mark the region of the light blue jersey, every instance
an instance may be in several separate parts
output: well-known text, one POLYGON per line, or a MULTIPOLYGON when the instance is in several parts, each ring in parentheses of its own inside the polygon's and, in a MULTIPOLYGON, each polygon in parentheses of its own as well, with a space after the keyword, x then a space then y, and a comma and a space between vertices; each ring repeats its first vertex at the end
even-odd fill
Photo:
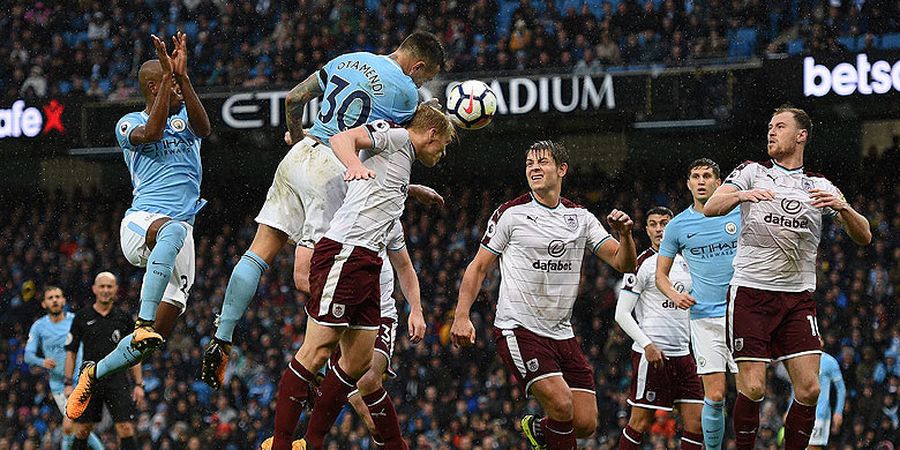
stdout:
POLYGON ((817 404, 816 415, 816 419, 830 419, 832 414, 830 402, 831 400, 831 387, 834 386, 836 393, 836 399, 834 411, 843 413, 846 394, 846 389, 838 361, 831 355, 824 352, 821 354, 819 379, 821 389, 817 404))
POLYGON ((404 125, 413 118, 418 102, 418 90, 412 78, 405 74, 397 63, 386 56, 363 52, 340 55, 326 64, 318 73, 318 80, 324 94, 319 114, 308 134, 327 144, 329 138, 339 132, 377 120, 384 120, 404 125))
POLYGON ((732 262, 736 252, 741 220, 740 209, 736 208, 726 215, 719 217, 706 217, 691 206, 673 218, 666 227, 659 254, 673 259, 676 254, 681 254, 687 262, 692 280, 691 294, 696 301, 690 312, 691 319, 715 317, 725 317, 727 301, 727 290, 733 274, 732 262))
MULTIPOLYGON (((48 370, 50 374, 50 386, 51 392, 56 393, 62 392, 64 388, 64 369, 66 357, 65 345, 67 341, 72 322, 75 316, 72 312, 64 312, 64 319, 54 324, 48 315, 43 316, 32 325, 29 331, 29 335, 25 350, 25 361, 28 365, 43 367, 43 361, 47 358, 54 360, 56 364, 55 368, 48 370), (44 356, 38 356, 39 348, 44 356)), ((80 367, 81 353, 80 350, 76 359, 75 368, 80 367)))
POLYGON ((125 162, 129 170, 133 187, 133 203, 127 213, 138 212, 146 212, 163 214, 173 219, 192 223, 197 212, 205 205, 206 201, 200 198, 200 188, 202 176, 202 168, 200 152, 201 140, 190 128, 186 109, 183 105, 178 113, 167 118, 167 123, 161 141, 135 145, 130 140, 131 133, 139 126, 147 123, 149 116, 145 111, 129 113, 119 120, 116 127, 116 135, 119 146, 123 149, 125 162))

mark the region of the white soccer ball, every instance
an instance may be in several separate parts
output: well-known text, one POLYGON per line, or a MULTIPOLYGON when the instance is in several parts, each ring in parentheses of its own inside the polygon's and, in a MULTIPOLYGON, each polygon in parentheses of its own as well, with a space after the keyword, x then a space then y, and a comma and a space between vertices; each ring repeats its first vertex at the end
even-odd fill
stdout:
POLYGON ((487 84, 478 80, 468 80, 451 87, 448 94, 447 101, 448 114, 456 126, 467 129, 480 129, 490 123, 496 111, 497 100, 495 95, 487 84))

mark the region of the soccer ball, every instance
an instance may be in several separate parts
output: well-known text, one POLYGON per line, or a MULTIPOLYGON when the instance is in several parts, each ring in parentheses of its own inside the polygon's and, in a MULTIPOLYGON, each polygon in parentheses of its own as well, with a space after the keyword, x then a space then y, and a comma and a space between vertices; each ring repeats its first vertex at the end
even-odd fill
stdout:
POLYGON ((468 80, 451 87, 447 99, 448 114, 455 125, 461 128, 470 129, 480 129, 490 123, 496 111, 497 103, 496 97, 488 85, 478 80, 468 80))

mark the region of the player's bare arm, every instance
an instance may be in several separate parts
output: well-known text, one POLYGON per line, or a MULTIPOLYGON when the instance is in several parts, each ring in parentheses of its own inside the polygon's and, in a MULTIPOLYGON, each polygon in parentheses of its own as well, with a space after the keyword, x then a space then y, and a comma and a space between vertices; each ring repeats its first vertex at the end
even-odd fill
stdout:
POLYGON ((135 385, 132 391, 132 399, 138 407, 142 407, 144 399, 145 394, 143 386, 143 381, 142 368, 140 364, 137 364, 129 369, 132 375, 133 380, 135 385))
POLYGON ((410 184, 408 187, 408 195, 416 199, 420 203, 424 205, 437 205, 442 208, 445 206, 444 198, 435 190, 427 186, 414 184, 410 184))
POLYGON ((680 292, 675 289, 670 278, 670 274, 674 259, 660 254, 657 257, 657 264, 655 278, 655 282, 657 287, 664 295, 675 303, 678 308, 683 309, 687 309, 696 304, 696 300, 692 296, 685 292, 680 292))
POLYGON ((329 143, 334 153, 341 162, 348 169, 343 179, 346 181, 375 179, 375 172, 363 165, 358 155, 359 151, 366 148, 372 148, 374 144, 370 135, 363 125, 361 126, 340 132, 330 138, 329 143))
POLYGON ((211 133, 211 127, 208 115, 193 87, 190 81, 187 71, 187 38, 186 34, 182 32, 178 32, 173 38, 175 46, 172 57, 172 69, 174 80, 179 87, 183 96, 188 117, 188 121, 192 131, 199 137, 208 137, 211 133))
POLYGON ((472 345, 475 341, 475 330, 470 318, 471 307, 475 301, 488 271, 492 268, 498 259, 497 255, 483 248, 479 248, 472 262, 468 265, 460 285, 458 300, 450 333, 452 343, 458 347, 472 345))
POLYGON ((717 189, 704 206, 704 215, 708 217, 722 216, 730 212, 735 207, 741 203, 748 202, 757 203, 761 201, 770 201, 774 199, 774 194, 771 190, 765 189, 752 189, 743 191, 732 185, 724 184, 717 189))
POLYGON ((319 84, 317 71, 291 89, 285 99, 285 107, 286 121, 288 129, 285 140, 288 145, 292 145, 302 139, 305 134, 302 125, 304 107, 311 100, 323 94, 323 91, 319 84))
POLYGON ((73 381, 76 358, 76 352, 67 351, 64 366, 64 379, 65 381, 64 392, 67 398, 73 389, 72 382, 73 381))
POLYGON ((427 326, 424 318, 421 301, 420 287, 416 273, 407 249, 405 247, 399 251, 388 251, 388 255, 390 262, 397 274, 401 291, 404 297, 410 305, 410 314, 408 320, 408 330, 411 343, 419 343, 424 337, 427 326))
POLYGON ((621 211, 614 209, 607 217, 607 221, 612 229, 618 233, 619 240, 611 239, 601 245, 596 251, 596 255, 605 262, 618 271, 622 273, 634 272, 636 265, 636 248, 631 231, 632 231, 633 222, 627 214, 621 211))
POLYGON ((170 98, 174 84, 171 61, 167 51, 165 42, 156 36, 151 34, 152 43, 155 47, 161 70, 155 98, 151 106, 147 123, 137 127, 130 133, 130 140, 132 144, 140 144, 158 141, 162 139, 163 133, 169 113, 170 98))
POLYGON ((813 200, 812 206, 819 208, 830 208, 838 213, 835 219, 857 245, 868 245, 872 239, 872 234, 868 220, 861 214, 856 211, 843 199, 823 190, 817 189, 812 189, 809 194, 813 200))

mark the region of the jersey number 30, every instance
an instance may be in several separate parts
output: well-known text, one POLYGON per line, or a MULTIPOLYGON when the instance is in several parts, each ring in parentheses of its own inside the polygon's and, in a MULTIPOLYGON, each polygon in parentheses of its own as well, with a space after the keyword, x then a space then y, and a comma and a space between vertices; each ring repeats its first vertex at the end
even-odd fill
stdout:
POLYGON ((337 119, 337 125, 340 131, 360 126, 368 122, 369 116, 371 112, 371 97, 365 91, 359 90, 355 90, 349 93, 343 100, 340 105, 337 105, 337 96, 348 87, 350 83, 337 75, 333 75, 329 82, 334 85, 334 88, 329 94, 326 99, 328 105, 327 112, 323 110, 320 114, 320 119, 322 123, 329 123, 336 113, 337 119), (353 123, 348 124, 345 117, 350 107, 354 101, 360 101, 359 115, 353 123))

